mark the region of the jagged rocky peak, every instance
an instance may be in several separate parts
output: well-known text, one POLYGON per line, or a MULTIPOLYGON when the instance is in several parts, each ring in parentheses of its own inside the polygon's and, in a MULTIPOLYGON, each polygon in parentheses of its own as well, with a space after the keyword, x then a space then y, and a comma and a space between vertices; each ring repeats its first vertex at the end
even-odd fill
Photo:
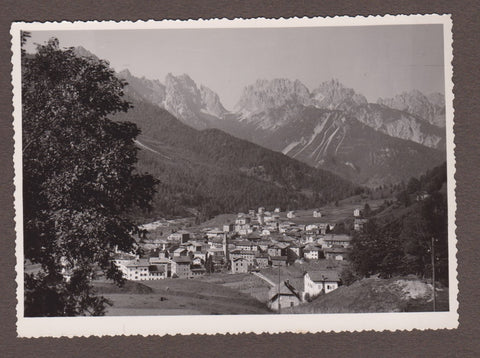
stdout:
POLYGON ((203 85, 200 85, 200 90, 202 101, 204 111, 215 116, 219 118, 223 118, 228 112, 224 107, 220 100, 218 94, 213 91, 209 88, 203 85))
POLYGON ((445 108, 444 95, 438 93, 434 93, 428 96, 428 97, 418 90, 413 90, 408 92, 404 92, 391 98, 379 98, 376 103, 392 108, 407 112, 425 121, 440 127, 445 127, 445 108))
POLYGON ((357 93, 352 89, 346 87, 336 79, 332 79, 329 81, 325 81, 312 91, 315 105, 320 108, 337 109, 348 110, 355 106, 369 103, 363 95, 357 93))
POLYGON ((282 78, 280 79, 267 80, 263 79, 257 80, 255 83, 244 88, 241 98, 235 107, 236 112, 251 113, 260 112, 269 109, 283 106, 287 104, 292 105, 300 104, 301 105, 311 105, 311 96, 307 87, 298 80, 293 81, 282 78))
POLYGON ((128 69, 124 69, 118 73, 118 77, 124 79, 128 84, 127 89, 127 93, 129 88, 133 89, 136 94, 158 106, 163 107, 163 103, 165 99, 165 86, 158 80, 151 80, 144 77, 139 78, 132 75, 128 69))
POLYGON ((228 112, 224 107, 220 100, 219 96, 213 91, 207 87, 202 85, 199 86, 186 74, 175 76, 170 73, 165 78, 165 94, 164 108, 173 114, 187 124, 199 129, 203 129, 208 127, 208 122, 214 117, 222 119, 228 112))
POLYGON ((428 99, 431 104, 440 108, 444 108, 445 106, 445 97, 443 94, 436 92, 434 93, 432 93, 427 96, 428 99))
POLYGON ((188 74, 183 74, 176 76, 175 77, 172 73, 168 73, 165 78, 165 84, 167 87, 170 86, 175 86, 179 87, 193 91, 198 91, 197 85, 196 84, 191 78, 188 74))
POLYGON ((179 76, 175 76, 170 73, 168 73, 165 78, 165 82, 166 92, 164 104, 165 108, 166 109, 176 116, 182 119, 186 122, 191 122, 196 120, 196 113, 200 111, 201 107, 201 95, 199 90, 195 83, 188 75, 184 74, 179 76))

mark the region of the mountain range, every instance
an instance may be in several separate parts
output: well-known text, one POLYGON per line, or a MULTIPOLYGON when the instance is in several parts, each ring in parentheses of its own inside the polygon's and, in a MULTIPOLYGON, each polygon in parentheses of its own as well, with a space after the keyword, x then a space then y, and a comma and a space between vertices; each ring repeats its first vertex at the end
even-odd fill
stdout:
MULTIPOLYGON (((218 95, 206 86, 198 85, 186 73, 177 77, 169 73, 163 81, 135 77, 127 69, 116 74, 127 83, 123 92, 134 107, 126 113, 117 113, 114 120, 135 122, 142 131, 136 142, 139 149, 138 170, 149 172, 160 180, 159 190, 154 201, 155 211, 162 215, 184 215, 190 212, 202 220, 222 212, 235 212, 261 206, 291 209, 314 207, 361 192, 360 185, 374 187, 396 183, 420 175, 445 161, 444 102, 441 94, 424 95, 416 91, 371 103, 362 95, 334 80, 324 82, 311 91, 299 81, 286 79, 258 80, 245 88, 233 111, 227 110, 222 104, 218 95)), ((77 55, 98 59, 95 55, 82 48, 76 48, 77 55)))
POLYGON ((216 93, 203 85, 198 85, 186 74, 176 76, 168 73, 163 84, 159 81, 136 77, 127 71, 122 71, 118 75, 127 81, 132 96, 165 109, 185 124, 198 130, 216 128, 237 137, 287 155, 316 168, 326 169, 358 184, 374 187, 398 182, 420 174, 445 160, 445 111, 443 95, 437 93, 426 96, 417 91, 401 94, 392 98, 380 99, 375 103, 369 103, 364 96, 344 86, 336 79, 324 82, 311 91, 298 80, 293 81, 288 79, 258 80, 245 88, 233 111, 226 110, 216 93))

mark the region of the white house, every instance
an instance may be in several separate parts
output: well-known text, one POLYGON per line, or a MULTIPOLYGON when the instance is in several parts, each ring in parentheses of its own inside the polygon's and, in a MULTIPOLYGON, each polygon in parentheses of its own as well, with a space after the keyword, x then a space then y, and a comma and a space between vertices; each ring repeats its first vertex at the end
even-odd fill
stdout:
POLYGON ((231 271, 233 274, 238 273, 247 273, 250 264, 249 261, 243 258, 240 257, 232 260, 231 261, 231 271))
POLYGON ((295 211, 289 211, 287 214, 287 218, 295 218, 296 216, 296 215, 295 211))
POLYGON ((173 251, 173 257, 187 256, 188 252, 186 248, 182 247, 179 247, 173 251))
POLYGON ((262 236, 267 236, 271 235, 271 231, 267 229, 263 229, 261 233, 262 236))
POLYGON ((287 249, 292 252, 295 258, 302 258, 303 256, 303 247, 302 245, 294 244, 287 249))
POLYGON ((319 230, 319 224, 309 224, 305 226, 305 231, 310 232, 315 232, 319 230))
POLYGON ((324 242, 326 247, 330 248, 335 247, 345 247, 343 248, 349 247, 352 239, 352 237, 348 235, 342 234, 338 234, 336 235, 332 234, 328 234, 324 236, 323 241, 324 242))
POLYGON ((321 210, 316 209, 318 210, 314 210, 313 213, 313 217, 317 218, 321 218, 322 216, 321 212, 319 211, 321 210))
POLYGON ((306 272, 304 275, 304 293, 310 297, 314 297, 322 293, 328 293, 338 288, 341 281, 339 275, 336 271, 328 270, 324 271, 306 272))
POLYGON ((180 242, 181 243, 185 243, 190 240, 191 236, 191 233, 187 231, 183 230, 180 230, 176 232, 169 235, 167 239, 170 241, 180 242))
POLYGON ((361 215, 361 210, 359 208, 355 208, 353 213, 354 217, 360 217, 361 215))
POLYGON ((179 278, 187 278, 191 277, 191 272, 190 268, 191 264, 191 261, 189 257, 174 257, 172 261, 172 276, 175 275, 179 278))
POLYGON ((303 250, 303 257, 310 260, 318 260, 320 257, 320 251, 322 251, 321 248, 318 247, 313 245, 307 245, 303 250))
POLYGON ((268 305, 271 310, 277 311, 286 308, 297 306, 301 303, 301 296, 292 286, 285 283, 280 284, 280 289, 278 289, 278 285, 270 290, 269 295, 269 300, 268 305))
POLYGON ((122 273, 123 277, 128 280, 138 281, 166 279, 167 278, 168 272, 168 265, 160 264, 153 264, 147 259, 144 258, 140 259, 135 259, 128 262, 124 262, 117 265, 122 273))
POLYGON ((206 232, 207 238, 223 237, 222 236, 224 235, 224 231, 216 229, 213 229, 206 232))

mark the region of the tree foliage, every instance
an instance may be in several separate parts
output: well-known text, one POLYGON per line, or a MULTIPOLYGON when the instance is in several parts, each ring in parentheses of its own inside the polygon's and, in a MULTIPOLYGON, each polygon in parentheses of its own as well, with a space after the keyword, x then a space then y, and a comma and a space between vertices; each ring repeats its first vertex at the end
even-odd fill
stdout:
POLYGON ((124 215, 133 208, 148 209, 156 181, 151 176, 138 173, 135 168, 137 156, 134 140, 140 131, 134 123, 110 121, 107 116, 128 110, 130 106, 122 97, 125 83, 118 79, 105 61, 76 56, 74 48, 60 49, 58 40, 52 39, 47 43, 38 47, 34 56, 22 52, 22 109, 24 224, 24 255, 32 263, 41 265, 41 272, 25 275, 25 316, 99 315, 104 313, 106 299, 96 296, 90 282, 98 270, 103 271, 107 277, 121 283, 121 276, 111 262, 115 247, 125 251, 132 250, 133 239, 130 234, 136 225, 124 215))

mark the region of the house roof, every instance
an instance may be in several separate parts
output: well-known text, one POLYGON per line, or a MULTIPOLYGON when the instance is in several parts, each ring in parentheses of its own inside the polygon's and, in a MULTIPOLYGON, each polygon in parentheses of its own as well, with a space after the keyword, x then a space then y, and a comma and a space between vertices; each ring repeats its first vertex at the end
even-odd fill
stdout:
POLYGON ((317 271, 307 272, 308 275, 312 281, 317 282, 329 281, 334 282, 340 282, 340 277, 338 273, 338 272, 331 270, 323 270, 321 271, 317 271))
POLYGON ((305 246, 305 245, 297 243, 290 245, 290 248, 304 248, 305 246))
POLYGON ((267 259, 268 261, 269 256, 265 254, 261 254, 257 256, 256 255, 255 259, 267 259))
POLYGON ((191 261, 189 257, 188 256, 184 257, 180 256, 181 257, 174 257, 173 260, 174 262, 179 263, 190 263, 191 261))
POLYGON ((282 242, 277 242, 279 243, 275 243, 272 247, 272 248, 277 249, 284 249, 289 247, 290 245, 290 244, 282 242))
POLYGON ((289 245, 286 243, 296 241, 296 238, 289 236, 285 236, 287 237, 284 237, 278 240, 284 243, 282 244, 286 244, 289 245))
POLYGON ((344 234, 339 235, 327 234, 324 238, 325 241, 351 241, 352 239, 352 237, 348 235, 342 235, 344 234))
POLYGON ((151 265, 152 264, 167 264, 171 262, 170 259, 167 258, 151 257, 149 261, 151 265))
POLYGON ((287 261, 287 257, 285 256, 271 256, 270 258, 273 262, 273 260, 280 261, 287 261))
POLYGON ((249 255, 250 255, 254 256, 255 254, 255 252, 253 251, 246 250, 242 250, 241 249, 240 254, 249 255))
POLYGON ((349 249, 341 247, 334 247, 330 248, 326 248, 324 249, 324 253, 348 253, 349 251, 349 249))
POLYGON ((165 266, 163 265, 150 265, 149 267, 149 271, 153 272, 157 272, 164 273, 165 271, 165 266))
MULTIPOLYGON (((280 295, 287 296, 295 296, 299 299, 300 299, 299 295, 291 288, 289 287, 284 283, 283 282, 280 286, 280 295)), ((279 292, 277 284, 274 288, 273 286, 269 291, 270 302, 271 301, 275 300, 278 296, 279 292)))
POLYGON ((251 242, 246 240, 241 240, 243 241, 237 241, 233 243, 237 246, 254 246, 256 245, 251 242))
POLYGON ((222 230, 217 229, 213 229, 208 231, 207 230, 207 234, 213 234, 217 235, 224 234, 224 231, 222 230))
POLYGON ((261 237, 258 233, 254 232, 251 233, 247 235, 247 239, 252 240, 260 240, 261 238, 261 237))
POLYGON ((149 265, 149 260, 144 258, 140 258, 142 259, 138 259, 132 260, 130 261, 125 264, 126 267, 148 267, 149 265))
POLYGON ((322 249, 317 246, 312 245, 308 245, 304 248, 304 252, 309 251, 322 251, 320 250, 322 249))

